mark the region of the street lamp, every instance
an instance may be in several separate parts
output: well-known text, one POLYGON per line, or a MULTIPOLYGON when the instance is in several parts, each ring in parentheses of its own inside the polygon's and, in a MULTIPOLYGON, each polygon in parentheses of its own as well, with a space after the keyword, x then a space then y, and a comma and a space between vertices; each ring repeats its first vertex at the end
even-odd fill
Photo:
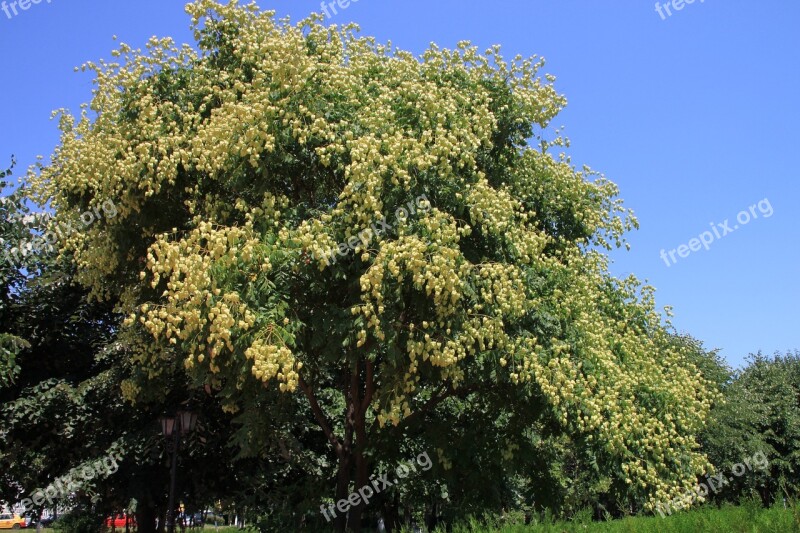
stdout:
POLYGON ((181 435, 185 435, 194 430, 197 418, 196 413, 186 410, 182 410, 177 412, 175 417, 160 417, 162 433, 167 440, 167 449, 172 454, 171 461, 170 486, 168 509, 168 518, 167 525, 169 533, 174 533, 175 529, 175 507, 174 502, 176 481, 177 457, 180 445, 180 439, 181 435))

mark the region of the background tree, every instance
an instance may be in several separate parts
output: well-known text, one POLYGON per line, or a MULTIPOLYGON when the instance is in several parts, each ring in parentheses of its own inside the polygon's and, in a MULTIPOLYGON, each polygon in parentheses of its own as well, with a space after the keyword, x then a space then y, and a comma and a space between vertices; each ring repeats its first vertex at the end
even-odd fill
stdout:
POLYGON ((757 494, 766 506, 785 497, 796 498, 800 489, 800 402, 800 358, 796 352, 769 358, 759 353, 751 356, 744 370, 733 373, 723 388, 724 401, 712 410, 710 423, 703 437, 703 448, 719 471, 729 472, 732 465, 738 463, 758 452, 764 453, 771 463, 766 471, 752 471, 743 476, 732 477, 731 482, 715 498, 720 501, 734 501, 757 494))
MULTIPOLYGON (((0 500, 10 504, 29 498, 36 489, 43 489, 60 476, 76 472, 111 453, 119 454, 122 439, 117 430, 131 412, 122 401, 118 385, 123 373, 122 366, 114 366, 113 326, 116 320, 107 302, 86 302, 86 289, 71 283, 73 268, 45 247, 26 246, 48 229, 53 219, 46 211, 30 212, 27 187, 21 186, 3 200, 2 205, 15 212, 3 218, 7 260, 3 267, 7 282, 7 298, 3 310, 3 329, 15 338, 25 339, 24 345, 18 344, 15 360, 15 379, 0 386, 0 414, 4 422, 0 434, 0 468, 4 482, 0 491, 0 500)), ((113 504, 113 485, 101 476, 77 485, 74 491, 75 504, 85 504, 91 507, 99 495, 107 496, 107 501, 113 504)), ((41 511, 44 505, 38 502, 34 509, 41 511)), ((45 505, 52 509, 56 504, 52 501, 45 505)), ((59 500, 64 504, 64 494, 59 494, 59 500)))

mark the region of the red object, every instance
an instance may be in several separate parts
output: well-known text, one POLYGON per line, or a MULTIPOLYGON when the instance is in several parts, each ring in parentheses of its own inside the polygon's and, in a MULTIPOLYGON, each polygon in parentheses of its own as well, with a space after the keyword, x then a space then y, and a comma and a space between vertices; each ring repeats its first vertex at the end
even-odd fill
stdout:
POLYGON ((107 518, 105 524, 108 527, 119 527, 124 528, 126 524, 134 527, 136 526, 135 518, 132 516, 128 516, 124 514, 119 514, 107 518))

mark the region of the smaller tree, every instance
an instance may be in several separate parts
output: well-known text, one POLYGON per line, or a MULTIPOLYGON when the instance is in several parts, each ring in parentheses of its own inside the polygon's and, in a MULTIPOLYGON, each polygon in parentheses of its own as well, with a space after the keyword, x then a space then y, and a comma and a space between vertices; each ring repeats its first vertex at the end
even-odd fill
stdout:
POLYGON ((744 370, 731 374, 731 378, 720 386, 725 399, 712 409, 710 422, 702 438, 703 447, 718 471, 730 471, 731 466, 761 452, 767 456, 770 464, 766 470, 753 469, 745 475, 731 477, 730 483, 713 496, 720 501, 734 501, 749 494, 758 494, 766 506, 785 495, 796 496, 800 488, 800 390, 800 353, 796 352, 783 355, 776 354, 772 359, 759 353, 751 356, 748 366, 744 370))

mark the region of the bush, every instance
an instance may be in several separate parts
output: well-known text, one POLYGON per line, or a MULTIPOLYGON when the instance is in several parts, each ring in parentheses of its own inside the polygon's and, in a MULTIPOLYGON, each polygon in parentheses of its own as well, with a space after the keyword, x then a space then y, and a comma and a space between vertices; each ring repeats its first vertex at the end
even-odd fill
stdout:
POLYGON ((80 511, 67 514, 61 517, 52 524, 53 529, 62 533, 101 533, 103 521, 102 517, 94 514, 88 511, 80 511))

